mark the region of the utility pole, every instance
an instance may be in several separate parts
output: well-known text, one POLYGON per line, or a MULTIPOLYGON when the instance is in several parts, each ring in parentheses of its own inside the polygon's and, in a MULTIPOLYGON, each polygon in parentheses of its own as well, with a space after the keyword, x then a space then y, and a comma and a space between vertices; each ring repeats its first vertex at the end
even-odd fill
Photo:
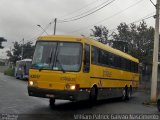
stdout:
POLYGON ((159 10, 160 0, 157 0, 157 3, 155 7, 156 7, 155 23, 155 29, 154 40, 154 44, 153 59, 152 70, 152 74, 151 89, 151 102, 156 102, 157 100, 157 80, 158 74, 157 76, 158 70, 158 59, 159 43, 159 10))
POLYGON ((54 23, 54 34, 55 36, 56 30, 57 18, 55 18, 54 23))
POLYGON ((24 50, 23 46, 24 48, 24 38, 23 37, 22 42, 21 55, 21 61, 23 58, 23 54, 24 50))

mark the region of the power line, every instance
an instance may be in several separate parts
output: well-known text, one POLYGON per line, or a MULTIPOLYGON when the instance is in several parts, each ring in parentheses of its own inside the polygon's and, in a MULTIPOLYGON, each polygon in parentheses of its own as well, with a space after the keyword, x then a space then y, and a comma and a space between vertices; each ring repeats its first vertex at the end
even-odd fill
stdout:
MULTIPOLYGON (((138 22, 143 21, 148 19, 154 17, 153 13, 155 13, 155 12, 153 12, 143 17, 143 18, 136 20, 126 25, 134 24, 138 22), (152 14, 152 15, 151 14, 152 14)), ((109 30, 110 32, 112 31, 113 32, 117 30, 117 28, 114 28, 109 30)))
POLYGON ((132 24, 142 21, 146 20, 155 16, 154 15, 144 18, 141 19, 131 23, 129 24, 132 24))
POLYGON ((133 7, 142 2, 144 0, 139 0, 139 1, 135 3, 124 9, 106 18, 96 23, 96 24, 104 22, 106 20, 108 20, 114 17, 115 17, 115 16, 120 14, 133 7))
POLYGON ((112 1, 108 3, 97 9, 87 14, 74 19, 68 20, 62 20, 64 21, 60 23, 75 21, 81 19, 90 15, 98 11, 107 6, 116 0, 112 0, 112 1))
POLYGON ((153 2, 152 0, 149 1, 153 4, 152 5, 156 7, 156 6, 153 2))
POLYGON ((75 13, 76 13, 81 10, 88 7, 89 6, 97 2, 99 0, 96 0, 92 2, 78 9, 67 14, 63 16, 59 17, 59 18, 63 17, 70 16, 75 13))
POLYGON ((50 27, 51 23, 51 22, 45 26, 41 33, 40 33, 29 39, 26 41, 32 41, 36 39, 38 37, 45 33, 46 30, 50 27))
MULTIPOLYGON (((78 11, 82 10, 82 9, 87 7, 95 3, 96 2, 98 1, 96 0, 92 2, 79 9, 78 9, 75 11, 71 12, 71 13, 64 16, 59 17, 60 19, 59 18, 57 23, 62 23, 68 20, 82 15, 89 12, 89 11, 93 10, 98 7, 99 7, 105 3, 109 1, 110 0, 106 1, 100 5, 93 8, 88 11, 75 16, 68 18, 64 18, 66 19, 61 20, 61 17, 64 17, 68 15, 69 16, 73 15, 72 14, 77 12, 78 11)), ((52 24, 53 23, 55 19, 50 22, 52 24)))
MULTIPOLYGON (((132 22, 126 25, 134 24, 138 22, 143 21, 148 19, 154 17, 155 15, 151 15, 152 14, 156 12, 153 12, 143 17, 144 18, 138 19, 138 20, 132 22), (150 15, 150 16, 149 15, 150 15)), ((113 29, 108 30, 111 33, 115 32, 117 30, 117 28, 113 28, 113 29)))
MULTIPOLYGON (((132 5, 134 4, 111 16, 110 16, 111 19, 113 17, 123 12, 126 10, 134 6, 144 0, 141 0, 132 5)), ((37 35, 29 40, 27 41, 31 41, 44 33, 44 31, 38 35, 37 35)), ((47 30, 52 23, 52 21, 49 24, 46 25, 46 27, 44 29, 47 30)), ((102 22, 109 17, 108 17, 98 22, 98 23, 102 22)), ((73 33, 78 31, 84 28, 79 29, 70 33, 73 33)), ((86 27, 93 26, 93 25, 90 25, 86 27)), ((115 0, 111 1, 111 2, 114 2, 115 0)), ((87 28, 85 27, 85 28, 87 28)), ((92 4, 92 3, 91 4, 92 4)), ((88 5, 89 5, 89 4, 88 5)), ((86 6, 87 6, 87 5, 86 6)), ((95 25, 95 24, 94 24, 95 25)))
POLYGON ((41 36, 44 32, 45 34, 45 31, 49 28, 52 23, 51 22, 47 24, 44 28, 44 29, 40 34, 41 36))
POLYGON ((107 2, 111 0, 108 0, 99 5, 85 12, 75 16, 61 20, 64 21, 69 21, 71 18, 71 20, 75 18, 80 17, 86 14, 87 13, 88 13, 94 10, 107 3, 109 3, 107 2))
MULTIPOLYGON (((69 20, 64 20, 66 19, 62 20, 58 20, 57 23, 61 23, 73 21, 81 19, 90 15, 94 13, 107 6, 116 0, 112 0, 112 1, 104 5, 103 4, 107 2, 105 2, 99 6, 103 5, 103 6, 95 10, 90 13, 87 14, 83 16, 81 16, 78 18, 73 19, 69 20)), ((45 26, 47 27, 43 29, 46 30, 47 30, 52 23, 55 22, 55 18, 53 22, 53 20, 47 25, 49 26, 45 26)), ((94 9, 98 7, 100 6, 95 7, 94 9)), ((106 1, 108 2, 110 0, 106 1)), ((88 13, 90 11, 89 9, 88 13)), ((43 31, 42 34, 44 33, 43 31)), ((73 16, 72 18, 74 18, 73 16)))
POLYGON ((104 18, 104 19, 97 22, 91 25, 89 25, 85 27, 75 30, 71 32, 68 33, 74 33, 82 30, 95 25, 101 23, 114 17, 117 15, 118 15, 133 7, 138 4, 142 2, 143 1, 145 0, 139 0, 139 1, 135 3, 124 9, 108 17, 104 18))

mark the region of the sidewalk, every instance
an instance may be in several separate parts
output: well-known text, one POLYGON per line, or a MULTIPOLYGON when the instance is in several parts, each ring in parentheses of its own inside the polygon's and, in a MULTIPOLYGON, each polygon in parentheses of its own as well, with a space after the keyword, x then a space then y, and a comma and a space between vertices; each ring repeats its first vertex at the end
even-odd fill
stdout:
MULTIPOLYGON (((151 88, 151 82, 149 81, 141 81, 139 85, 139 86, 138 90, 146 92, 150 94, 151 88)), ((159 97, 160 95, 160 81, 158 81, 157 84, 157 90, 159 97)))

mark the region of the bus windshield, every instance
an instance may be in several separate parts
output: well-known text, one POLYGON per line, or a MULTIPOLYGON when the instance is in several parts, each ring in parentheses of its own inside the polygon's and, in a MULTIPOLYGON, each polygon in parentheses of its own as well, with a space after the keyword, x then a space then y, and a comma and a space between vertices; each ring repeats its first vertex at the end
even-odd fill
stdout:
POLYGON ((42 42, 37 42, 35 51, 32 64, 32 68, 35 69, 55 70, 68 71, 78 71, 80 70, 81 62, 82 45, 79 43, 61 42, 48 42, 40 41, 42 42))

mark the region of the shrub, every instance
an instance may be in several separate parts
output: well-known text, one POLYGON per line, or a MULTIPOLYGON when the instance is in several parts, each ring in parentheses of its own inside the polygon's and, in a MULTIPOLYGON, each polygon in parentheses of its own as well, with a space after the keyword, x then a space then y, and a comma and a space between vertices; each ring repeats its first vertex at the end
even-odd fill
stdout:
POLYGON ((10 76, 14 76, 14 68, 9 67, 4 73, 6 75, 10 76))

